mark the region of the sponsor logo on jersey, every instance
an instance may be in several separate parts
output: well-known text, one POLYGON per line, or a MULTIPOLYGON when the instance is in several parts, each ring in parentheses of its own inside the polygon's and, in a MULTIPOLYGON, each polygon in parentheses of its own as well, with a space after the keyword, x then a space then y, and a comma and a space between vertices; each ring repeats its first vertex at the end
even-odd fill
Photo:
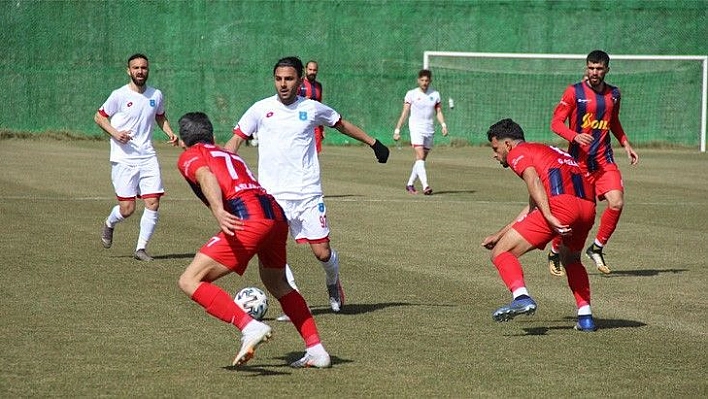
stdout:
POLYGON ((524 155, 520 155, 512 160, 510 164, 512 168, 512 169, 516 170, 517 166, 517 165, 521 160, 525 158, 525 156, 524 155))
POLYGON ((272 111, 268 111, 270 112, 266 113, 266 118, 269 118, 273 116, 274 114, 274 112, 272 111))
POLYGON ((609 130, 609 121, 603 120, 598 120, 594 119, 594 113, 587 113, 583 115, 582 121, 581 128, 585 129, 587 128, 603 130, 609 130))
POLYGON ((307 112, 305 111, 300 111, 299 114, 299 119, 302 121, 306 121, 307 119, 307 112))
POLYGON ((128 102, 127 105, 127 107, 132 107, 133 103, 132 102, 128 102))
POLYGON ((577 99, 577 102, 580 103, 589 103, 592 101, 589 99, 577 99))

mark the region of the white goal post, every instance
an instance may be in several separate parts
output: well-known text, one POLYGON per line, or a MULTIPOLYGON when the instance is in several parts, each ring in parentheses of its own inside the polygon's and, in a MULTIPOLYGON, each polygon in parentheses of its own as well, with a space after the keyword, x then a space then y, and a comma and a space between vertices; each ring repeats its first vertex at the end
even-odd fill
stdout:
MULTIPOLYGON (((696 134, 700 131, 700 152, 706 152, 706 127, 708 115, 708 55, 699 56, 693 55, 630 55, 610 54, 611 60, 649 61, 692 61, 699 62, 702 67, 702 73, 700 93, 700 125, 697 131, 689 134, 696 134)), ((506 53, 472 52, 436 51, 424 51, 423 69, 437 69, 439 65, 430 63, 432 59, 442 58, 453 59, 460 59, 464 58, 481 60, 500 59, 526 61, 535 60, 585 60, 586 54, 554 54, 532 53, 506 53)), ((448 69, 455 69, 459 71, 467 67, 460 65, 450 65, 448 69)), ((675 107, 681 107, 698 106, 698 104, 676 104, 675 107)), ((519 64, 520 73, 524 73, 523 64, 519 64)), ((660 76, 662 72, 658 70, 655 75, 660 76)), ((559 98, 562 92, 554 93, 559 98)), ((672 132, 668 132, 664 135, 669 136, 672 132)), ((565 85, 573 83, 569 80, 565 85)), ((661 90, 671 90, 668 87, 661 90)), ((680 102, 673 98, 673 102, 680 102)), ((510 72, 507 67, 506 73, 510 72)), ((632 134, 628 132, 631 139, 632 134)), ((608 76, 608 81, 612 80, 608 76)), ((548 116, 550 122, 550 112, 548 116)), ((493 72, 500 73, 498 70, 493 72)))

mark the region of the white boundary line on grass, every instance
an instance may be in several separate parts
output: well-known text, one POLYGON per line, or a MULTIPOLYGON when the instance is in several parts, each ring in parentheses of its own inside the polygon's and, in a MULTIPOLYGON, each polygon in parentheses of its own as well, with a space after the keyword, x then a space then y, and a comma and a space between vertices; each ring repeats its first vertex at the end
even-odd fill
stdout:
MULTIPOLYGON (((66 202, 75 201, 79 202, 86 201, 115 201, 115 197, 47 197, 25 196, 0 196, 0 201, 11 200, 50 201, 62 201, 66 202)), ((337 194, 330 197, 324 196, 328 202, 367 202, 372 203, 377 202, 384 203, 388 202, 392 203, 407 202, 422 203, 432 201, 429 199, 424 199, 402 198, 398 199, 392 198, 385 199, 367 198, 340 198, 337 194)), ((527 201, 502 201, 504 202, 485 200, 445 200, 446 203, 467 203, 490 204, 527 204, 527 201)), ((631 202, 631 206, 676 206, 676 202, 631 202)), ((191 198, 168 197, 166 201, 194 201, 199 202, 196 198, 191 198)), ((690 206, 705 206, 707 203, 687 202, 683 202, 679 205, 690 206)))

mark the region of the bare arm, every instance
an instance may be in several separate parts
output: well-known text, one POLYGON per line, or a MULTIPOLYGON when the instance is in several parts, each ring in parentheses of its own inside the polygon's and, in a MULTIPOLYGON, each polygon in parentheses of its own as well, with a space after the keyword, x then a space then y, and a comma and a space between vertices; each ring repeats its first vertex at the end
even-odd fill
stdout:
POLYGON ((155 119, 158 126, 168 137, 168 142, 174 146, 178 146, 178 137, 174 133, 165 115, 156 115, 155 119))
POLYGON ((208 167, 204 166, 198 169, 195 173, 196 179, 199 184, 204 195, 208 202, 210 210, 217 221, 221 230, 226 234, 233 236, 235 230, 239 229, 244 223, 230 212, 224 209, 223 204, 222 192, 219 185, 218 181, 215 176, 208 167))
POLYGON ((483 241, 481 245, 488 249, 492 249, 508 230, 513 226, 516 221, 529 213, 531 209, 529 205, 526 205, 522 210, 517 217, 510 222, 495 233, 486 237, 483 241))
POLYGON ((378 140, 368 135, 361 128, 341 118, 340 121, 333 127, 343 134, 355 139, 370 146, 374 152, 379 163, 386 163, 390 153, 389 149, 378 140))
POLYGON ((397 122, 395 127, 393 139, 396 141, 400 139, 400 129, 403 125, 410 111, 411 105, 408 103, 404 103, 401 114, 397 122))
POLYGON ((95 122, 104 132, 117 141, 122 144, 126 143, 132 139, 131 132, 127 130, 121 131, 116 130, 110 123, 109 118, 103 115, 97 111, 94 117, 95 122))
POLYGON ((616 106, 613 110, 613 114, 610 123, 610 130, 617 139, 624 149, 626 153, 631 165, 636 165, 638 162, 638 154, 634 150, 630 144, 627 136, 623 128, 619 118, 620 103, 618 102, 616 106))
POLYGON ((359 127, 344 119, 341 119, 339 123, 333 127, 343 134, 344 134, 350 137, 368 145, 372 146, 375 142, 377 140, 367 134, 359 127))
POLYGON ((447 136, 448 135, 448 131, 443 114, 442 109, 442 108, 439 104, 436 108, 436 117, 441 126, 443 136, 447 136))
POLYGON ((237 134, 233 134, 231 138, 228 140, 224 146, 225 149, 234 153, 237 153, 241 145, 245 140, 240 136, 237 134))
POLYGON ((535 168, 531 167, 527 167, 522 173, 522 177, 527 186, 530 198, 530 208, 533 203, 555 231, 561 234, 566 234, 571 232, 570 227, 564 224, 551 213, 550 206, 546 192, 535 168))

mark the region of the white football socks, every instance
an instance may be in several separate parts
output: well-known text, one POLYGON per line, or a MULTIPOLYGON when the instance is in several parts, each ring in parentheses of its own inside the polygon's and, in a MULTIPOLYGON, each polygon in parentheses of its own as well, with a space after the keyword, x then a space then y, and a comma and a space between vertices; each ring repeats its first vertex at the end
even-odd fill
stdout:
POLYGON ((299 292, 299 290, 295 282, 294 276, 290 267, 286 262, 285 268, 286 278, 290 286, 295 290, 299 292))
POLYGON ((141 249, 145 249, 149 241, 155 230, 156 225, 158 220, 158 212, 147 209, 144 208, 140 223, 140 230, 136 251, 141 249))
POLYGON ((417 160, 414 167, 417 171, 418 179, 420 180, 423 187, 424 188, 428 187, 427 173, 425 167, 425 161, 423 160, 417 160))
POLYGON ((120 207, 121 206, 117 205, 112 208, 112 209, 105 222, 106 225, 111 228, 114 228, 117 223, 121 222, 125 219, 120 212, 120 207))
POLYGON ((331 254, 329 260, 326 262, 321 262, 322 266, 325 271, 326 275, 326 284, 331 285, 335 284, 337 280, 339 269, 339 261, 337 252, 333 249, 331 249, 331 254))

